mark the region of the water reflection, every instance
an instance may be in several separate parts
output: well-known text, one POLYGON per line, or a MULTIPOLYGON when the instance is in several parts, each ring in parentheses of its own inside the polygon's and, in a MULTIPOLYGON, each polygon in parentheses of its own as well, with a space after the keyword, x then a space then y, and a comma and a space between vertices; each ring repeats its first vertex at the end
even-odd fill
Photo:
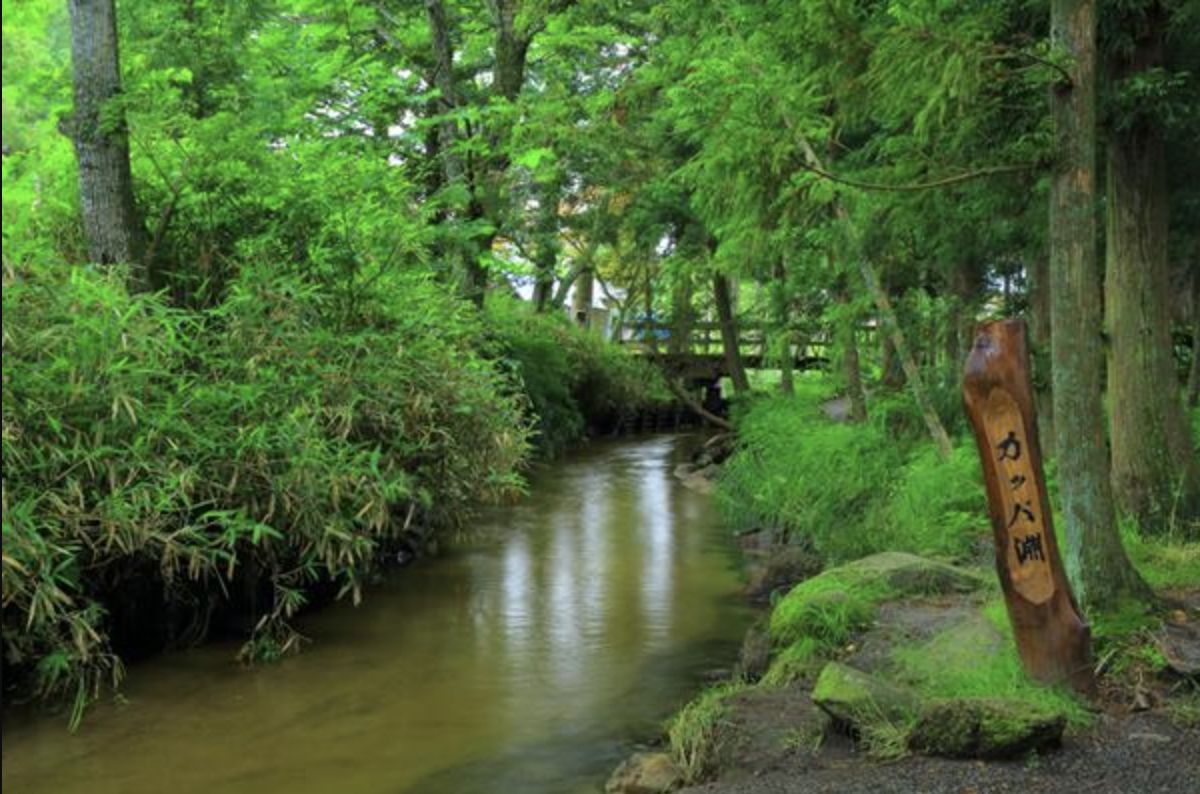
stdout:
POLYGON ((670 475, 679 453, 672 438, 603 443, 538 471, 528 501, 484 515, 475 538, 440 559, 415 566, 371 594, 362 608, 338 606, 311 616, 302 628, 316 641, 305 654, 266 671, 245 672, 230 664, 230 646, 211 646, 137 667, 129 677, 128 706, 96 708, 80 734, 72 738, 55 719, 5 720, 2 785, 7 794, 27 792, 142 794, 170 788, 173 794, 268 791, 421 794, 594 791, 634 738, 648 734, 692 690, 701 671, 728 662, 748 618, 735 594, 739 586, 736 557, 706 498, 681 489, 670 475))

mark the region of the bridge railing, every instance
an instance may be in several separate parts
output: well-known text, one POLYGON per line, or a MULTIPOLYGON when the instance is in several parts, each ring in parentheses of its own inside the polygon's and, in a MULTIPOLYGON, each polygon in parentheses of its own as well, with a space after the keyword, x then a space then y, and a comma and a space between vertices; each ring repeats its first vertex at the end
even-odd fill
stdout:
MULTIPOLYGON (((690 323, 686 330, 686 340, 681 345, 678 329, 668 324, 660 322, 639 320, 626 323, 620 340, 622 344, 648 352, 652 350, 660 354, 709 356, 724 354, 720 323, 711 321, 701 321, 690 323)), ((739 351, 744 356, 753 356, 760 359, 766 358, 768 341, 767 330, 762 323, 738 323, 739 351)), ((792 347, 797 359, 823 357, 828 347, 828 340, 821 337, 794 340, 792 347)))

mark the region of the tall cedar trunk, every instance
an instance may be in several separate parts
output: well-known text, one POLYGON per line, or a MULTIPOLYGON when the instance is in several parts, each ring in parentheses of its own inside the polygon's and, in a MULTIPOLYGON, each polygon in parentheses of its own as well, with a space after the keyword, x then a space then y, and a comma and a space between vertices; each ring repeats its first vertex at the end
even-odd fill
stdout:
POLYGON ((780 365, 780 389, 783 394, 792 396, 795 392, 794 376, 795 357, 792 350, 792 342, 790 308, 791 303, 788 291, 786 262, 782 256, 776 260, 773 273, 774 279, 773 287, 776 315, 775 321, 781 338, 780 365))
POLYGON ((1069 80, 1052 88, 1051 104, 1056 128, 1058 160, 1050 188, 1050 245, 1053 387, 1059 480, 1065 526, 1066 566, 1081 601, 1092 609, 1114 608, 1124 596, 1141 596, 1146 589, 1127 558, 1117 531, 1111 488, 1109 459, 1105 444, 1102 394, 1104 355, 1101 345, 1101 291, 1097 264, 1094 204, 1096 26, 1093 0, 1051 0, 1051 31, 1054 48, 1068 57, 1069 80))
POLYGON ((730 282, 726 276, 718 273, 713 276, 713 286, 714 300, 718 316, 727 368, 735 390, 739 394, 749 392, 749 382, 741 357, 739 345, 739 337, 731 294, 730 282))
POLYGON ((103 264, 129 264, 130 289, 141 292, 154 286, 144 262, 145 233, 134 206, 128 135, 123 111, 114 100, 121 92, 117 28, 114 0, 69 0, 74 91, 74 112, 70 127, 78 163, 83 228, 91 261, 103 264))
MULTIPOLYGON (((1111 345, 1108 374, 1113 489, 1118 506, 1147 529, 1164 529, 1173 517, 1186 521, 1200 513, 1200 470, 1183 409, 1172 350, 1169 292, 1167 170, 1163 139, 1155 118, 1140 118, 1110 133, 1107 152, 1106 322, 1111 345)), ((1165 12, 1157 4, 1148 14, 1130 57, 1112 64, 1115 83, 1140 77, 1146 70, 1162 68, 1165 12)))
POLYGON ((849 310, 849 298, 844 289, 836 289, 833 294, 834 300, 841 305, 835 329, 835 348, 840 351, 843 376, 850 405, 849 419, 854 422, 863 422, 867 417, 865 393, 861 373, 861 365, 857 342, 857 331, 858 319, 849 310))
POLYGON ((1192 306, 1192 358, 1187 389, 1187 405, 1192 408, 1200 406, 1200 273, 1193 277, 1192 306))
POLYGON ((1054 456, 1055 423, 1053 410, 1050 342, 1051 336, 1049 260, 1040 254, 1034 254, 1029 274, 1029 330, 1035 400, 1042 439, 1042 447, 1049 458, 1054 456))

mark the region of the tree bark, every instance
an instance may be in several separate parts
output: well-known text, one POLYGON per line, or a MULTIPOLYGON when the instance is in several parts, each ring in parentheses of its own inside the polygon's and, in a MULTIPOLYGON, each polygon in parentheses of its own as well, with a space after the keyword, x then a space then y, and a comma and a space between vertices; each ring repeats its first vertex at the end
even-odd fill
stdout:
POLYGON ((745 393, 749 391, 749 382, 740 353, 738 333, 729 280, 725 275, 718 273, 713 275, 713 292, 722 338, 725 360, 736 393, 745 393))
POLYGON ((145 232, 135 208, 125 115, 117 100, 121 92, 118 39, 114 0, 69 0, 74 92, 74 112, 69 125, 78 164, 83 228, 90 260, 103 265, 124 264, 129 266, 129 283, 132 291, 142 291, 152 288, 152 280, 144 262, 145 232))
POLYGON ((920 409, 927 428, 943 458, 949 458, 953 452, 953 444, 928 395, 922 375, 910 351, 905 336, 886 292, 882 287, 871 263, 864 256, 858 255, 859 265, 864 280, 885 323, 884 331, 890 335, 897 355, 903 368, 912 394, 920 409))
POLYGON ((794 379, 795 358, 792 350, 792 341, 790 307, 791 303, 788 291, 786 262, 781 255, 776 261, 774 268, 772 290, 774 294, 777 332, 780 334, 782 347, 780 354, 780 390, 785 395, 795 395, 794 379))
POLYGON ((1059 481, 1065 527, 1066 567, 1081 602, 1091 609, 1115 608, 1126 597, 1142 597, 1147 588, 1130 563, 1118 535, 1112 495, 1108 454, 1105 444, 1102 394, 1104 355, 1101 345, 1101 296, 1096 254, 1095 202, 1095 145, 1096 25, 1093 0, 1051 0, 1051 45, 1067 57, 1070 82, 1060 82, 1050 90, 1059 156, 1050 187, 1050 248, 1053 390, 1059 481))
POLYGON ((1052 393, 1050 290, 1049 260, 1038 253, 1034 255, 1029 271, 1029 334, 1033 373, 1033 386, 1041 433, 1042 448, 1049 457, 1053 457, 1055 448, 1055 429, 1052 393))
POLYGON ((1192 301, 1192 358, 1187 389, 1187 403, 1190 408, 1195 408, 1200 405, 1200 274, 1194 277, 1192 301))
MULTIPOLYGON (((1107 193, 1105 312, 1110 343, 1108 376, 1113 490, 1119 508, 1148 531, 1167 529, 1172 520, 1187 521, 1200 514, 1200 465, 1192 443, 1179 389, 1172 348, 1169 294, 1167 163, 1163 139, 1156 118, 1138 117, 1110 132, 1107 150, 1107 193)), ((1115 57, 1111 74, 1116 84, 1162 66, 1165 11, 1156 4, 1136 34, 1134 49, 1128 57, 1115 57)))
POLYGON ((588 327, 590 323, 590 312, 593 300, 595 282, 593 273, 590 268, 581 270, 576 279, 574 291, 572 297, 572 315, 576 323, 582 327, 588 327))
MULTIPOLYGON (((457 122, 452 115, 458 106, 457 89, 454 81, 453 68, 454 55, 450 24, 443 0, 425 0, 426 15, 430 30, 433 54, 433 84, 439 95, 436 101, 438 153, 445 187, 466 192, 469 197, 466 215, 469 220, 477 220, 484 214, 476 198, 474 186, 469 183, 468 174, 456 148, 461 134, 457 122)), ((453 252, 454 276, 463 295, 481 306, 486 280, 486 273, 480 262, 479 252, 468 245, 453 252)))
POLYGON ((849 420, 853 422, 863 422, 867 417, 867 409, 857 339, 858 319, 849 310, 850 299, 843 287, 833 291, 833 300, 840 306, 834 330, 835 349, 839 351, 843 377, 850 406, 849 420))

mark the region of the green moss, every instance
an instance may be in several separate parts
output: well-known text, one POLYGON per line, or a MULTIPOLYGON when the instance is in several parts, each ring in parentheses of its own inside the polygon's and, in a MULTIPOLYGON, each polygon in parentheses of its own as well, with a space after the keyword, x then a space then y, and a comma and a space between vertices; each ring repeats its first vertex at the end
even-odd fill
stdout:
POLYGON ((928 641, 896 648, 891 655, 897 678, 918 691, 924 699, 972 698, 983 699, 1001 699, 1060 712, 1065 715, 1071 727, 1079 729, 1091 724, 1092 718, 1084 703, 1065 687, 1051 686, 1030 679, 1024 672, 1002 602, 994 602, 983 609, 976 620, 958 625, 936 635, 928 641))

